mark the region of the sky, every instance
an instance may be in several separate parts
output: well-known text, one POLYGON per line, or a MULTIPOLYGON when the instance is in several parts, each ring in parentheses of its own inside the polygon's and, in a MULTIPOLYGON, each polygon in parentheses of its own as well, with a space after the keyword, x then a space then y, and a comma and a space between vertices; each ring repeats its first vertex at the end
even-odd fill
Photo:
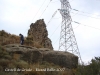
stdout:
MULTIPOLYGON (((54 50, 58 50, 59 48, 59 42, 61 27, 61 22, 62 20, 60 12, 57 10, 61 8, 61 4, 60 0, 0 0, 0 30, 4 30, 8 32, 9 33, 19 35, 19 33, 21 33, 25 36, 27 36, 28 29, 30 28, 30 24, 36 22, 36 20, 40 19, 44 19, 45 22, 47 26, 48 33, 48 37, 51 39, 54 50), (57 13, 54 15, 55 11, 57 13)), ((92 58, 100 56, 100 38, 100 8, 100 0, 69 0, 72 9, 71 8, 70 13, 71 17, 73 22, 72 21, 72 25, 77 42, 80 54, 81 54, 81 59, 82 57, 83 62, 88 63, 92 58), (72 10, 73 9, 75 9, 79 11, 72 10), (77 23, 79 24, 75 23, 75 22, 79 22, 77 23)))

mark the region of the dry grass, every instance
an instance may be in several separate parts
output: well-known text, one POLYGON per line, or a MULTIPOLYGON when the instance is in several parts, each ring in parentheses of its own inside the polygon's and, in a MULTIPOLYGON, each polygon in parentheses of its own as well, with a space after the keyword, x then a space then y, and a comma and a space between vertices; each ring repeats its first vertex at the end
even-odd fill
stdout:
MULTIPOLYGON (((35 72, 36 68, 61 68, 61 67, 52 63, 45 62, 41 62, 30 64, 25 61, 21 60, 20 59, 20 55, 18 54, 14 54, 13 57, 8 54, 10 53, 8 53, 3 49, 5 48, 0 47, 0 59, 1 57, 0 62, 0 71, 4 70, 6 67, 9 68, 30 68, 35 71, 26 71, 22 73, 24 74, 19 73, 21 74, 18 74, 16 71, 15 73, 11 72, 12 73, 8 72, 10 73, 0 72, 0 75, 70 75, 74 75, 74 73, 76 70, 74 69, 70 70, 72 69, 67 69, 63 71, 53 71, 55 72, 51 71, 49 72, 45 71, 47 72, 43 71, 39 72, 40 71, 36 71, 35 72)), ((10 34, 4 31, 0 31, 0 45, 4 45, 11 44, 19 43, 20 41, 20 40, 19 36, 13 35, 10 34)), ((24 44, 29 46, 33 46, 39 48, 44 48, 38 43, 40 42, 36 42, 32 40, 34 39, 30 37, 27 37, 25 40, 24 44)))
POLYGON ((12 58, 6 50, 4 50, 4 49, 1 45, 0 48, 0 58, 3 59, 1 58, 10 59, 12 58))
POLYGON ((29 65, 26 61, 20 60, 21 61, 17 61, 15 64, 17 68, 28 68, 29 66, 29 65))
POLYGON ((43 48, 42 45, 41 46, 39 42, 34 42, 34 47, 41 48, 43 48))
POLYGON ((23 75, 46 75, 45 72, 41 71, 40 72, 34 71, 27 71, 23 73, 25 74, 23 75))
POLYGON ((45 68, 55 68, 53 69, 61 68, 61 67, 52 63, 44 62, 40 63, 38 63, 30 64, 30 68, 34 71, 27 71, 23 73, 26 75, 74 75, 74 71, 71 69, 66 69, 63 71, 36 71, 36 68, 44 69, 45 68))
POLYGON ((16 72, 8 72, 0 71, 0 75, 23 75, 23 74, 16 72))
POLYGON ((4 67, 2 68, 5 69, 7 67, 10 62, 10 60, 4 59, 0 59, 0 66, 4 67))
POLYGON ((17 36, 13 34, 12 35, 8 33, 3 30, 1 31, 0 32, 0 43, 1 45, 5 45, 10 44, 19 43, 19 36, 17 36))
POLYGON ((13 59, 18 60, 20 60, 20 54, 13 54, 13 59))
MULTIPOLYGON (((16 35, 12 34, 10 34, 6 32, 3 30, 1 31, 0 32, 0 45, 4 46, 2 45, 13 44, 20 44, 20 37, 16 35)), ((43 48, 43 46, 39 44, 41 43, 33 41, 33 38, 30 36, 27 37, 25 37, 24 44, 24 45, 31 46, 39 48, 43 48)))

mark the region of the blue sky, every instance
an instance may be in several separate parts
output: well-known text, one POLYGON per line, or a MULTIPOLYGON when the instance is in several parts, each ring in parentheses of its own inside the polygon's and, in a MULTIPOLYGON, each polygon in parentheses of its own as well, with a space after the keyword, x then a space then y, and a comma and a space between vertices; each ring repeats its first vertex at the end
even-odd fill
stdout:
MULTIPOLYGON (((61 26, 61 20, 62 22, 61 16, 59 11, 57 11, 57 10, 61 8, 61 5, 60 0, 52 0, 51 3, 50 0, 0 0, 0 30, 4 30, 12 34, 14 34, 18 35, 20 33, 24 34, 24 36, 27 36, 27 32, 31 23, 34 23, 36 20, 44 18, 45 23, 47 24, 48 36, 52 41, 52 42, 54 49, 54 50, 58 50, 59 46, 59 42, 61 26), (56 10, 57 12, 55 16, 52 18, 52 16, 56 10), (47 6, 46 12, 45 10, 44 14, 43 12, 47 6), (47 8, 48 3, 49 4, 49 5, 47 8), (50 22, 51 17, 52 19, 51 21, 50 22), (40 8, 41 6, 41 10, 40 8), (41 15, 42 13, 42 17, 41 15)), ((79 10, 79 12, 77 11, 71 10, 71 14, 70 12, 73 21, 75 21, 81 23, 80 25, 73 22, 72 23, 73 28, 77 42, 82 59, 85 63, 87 63, 95 56, 100 56, 100 29, 99 31, 100 27, 100 0, 69 0, 70 3, 72 8, 75 9, 79 10), (84 24, 89 26, 96 27, 94 28, 88 27, 81 24, 84 24), (97 28, 99 29, 94 29, 97 28)))

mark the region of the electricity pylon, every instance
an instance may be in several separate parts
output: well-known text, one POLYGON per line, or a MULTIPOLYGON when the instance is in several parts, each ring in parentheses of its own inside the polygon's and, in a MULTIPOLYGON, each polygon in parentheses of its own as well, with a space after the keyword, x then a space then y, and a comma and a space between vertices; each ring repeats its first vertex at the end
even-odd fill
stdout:
POLYGON ((61 4, 61 9, 58 9, 60 12, 62 16, 62 21, 61 25, 62 23, 61 28, 60 37, 59 46, 59 50, 65 50, 65 52, 69 52, 74 54, 78 56, 79 58, 79 63, 82 63, 82 61, 78 47, 74 33, 73 29, 71 24, 72 20, 70 15, 70 11, 71 7, 68 0, 60 0, 61 4))

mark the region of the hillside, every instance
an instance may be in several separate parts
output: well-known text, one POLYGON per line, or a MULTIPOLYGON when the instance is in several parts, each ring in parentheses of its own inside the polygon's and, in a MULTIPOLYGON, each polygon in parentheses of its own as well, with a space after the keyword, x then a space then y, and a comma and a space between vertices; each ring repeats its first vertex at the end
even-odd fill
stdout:
POLYGON ((48 38, 48 34, 45 23, 43 19, 40 19, 30 25, 30 29, 28 31, 28 35, 25 39, 24 45, 20 45, 19 42, 19 36, 13 35, 6 32, 4 30, 0 31, 0 63, 0 75, 32 75, 75 75, 76 69, 77 69, 78 61, 78 57, 73 54, 69 53, 70 52, 57 51, 53 50, 52 41, 48 38))

